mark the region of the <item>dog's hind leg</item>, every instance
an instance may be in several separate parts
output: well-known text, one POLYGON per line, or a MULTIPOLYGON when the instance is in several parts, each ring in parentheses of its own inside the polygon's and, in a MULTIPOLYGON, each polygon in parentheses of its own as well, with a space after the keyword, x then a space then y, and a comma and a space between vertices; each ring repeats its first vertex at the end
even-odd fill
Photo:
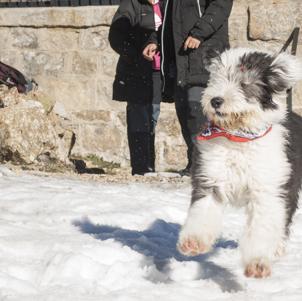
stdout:
POLYGON ((274 193, 263 193, 259 188, 258 193, 254 193, 254 198, 248 205, 247 211, 248 215, 247 229, 241 242, 241 247, 243 262, 245 266, 245 275, 248 277, 262 278, 270 276, 271 272, 271 263, 276 257, 276 253, 280 247, 284 242, 285 235, 286 215, 286 211, 284 199, 274 195, 274 193))
POLYGON ((180 232, 177 246, 179 251, 183 254, 189 256, 193 256, 209 252, 211 250, 212 246, 218 237, 221 231, 222 221, 222 216, 223 206, 220 202, 216 201, 212 195, 208 195, 199 200, 197 200, 191 204, 186 221, 180 232))

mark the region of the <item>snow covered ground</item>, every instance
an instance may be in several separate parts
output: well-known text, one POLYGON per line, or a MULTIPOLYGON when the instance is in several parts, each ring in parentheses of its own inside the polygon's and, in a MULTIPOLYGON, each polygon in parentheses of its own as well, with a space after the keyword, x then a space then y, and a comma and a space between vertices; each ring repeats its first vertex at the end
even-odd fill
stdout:
POLYGON ((172 301, 200 300, 259 301, 302 301, 302 210, 298 210, 292 229, 292 235, 287 250, 287 255, 274 265, 272 278, 262 280, 248 279, 244 277, 239 254, 238 243, 245 220, 243 212, 229 208, 225 217, 223 234, 210 254, 189 258, 183 257, 176 251, 175 246, 180 225, 184 220, 190 197, 190 187, 186 184, 122 184, 106 184, 68 179, 32 176, 24 174, 18 175, 1 168, 0 173, 0 300, 29 301, 75 301, 79 300, 88 301, 102 300, 109 301, 153 301, 157 300, 172 301))

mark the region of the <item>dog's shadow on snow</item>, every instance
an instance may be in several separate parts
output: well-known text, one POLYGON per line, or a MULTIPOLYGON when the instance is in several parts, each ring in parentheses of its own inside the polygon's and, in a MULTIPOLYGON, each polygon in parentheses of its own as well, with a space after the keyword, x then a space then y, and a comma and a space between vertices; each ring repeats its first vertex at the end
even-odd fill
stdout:
POLYGON ((180 254, 176 247, 180 225, 175 223, 168 223, 160 219, 155 220, 153 224, 148 229, 143 231, 129 230, 111 226, 94 224, 88 219, 74 221, 73 225, 79 228, 82 232, 90 235, 99 240, 105 240, 112 239, 146 256, 145 258, 144 265, 153 265, 157 268, 154 272, 149 274, 147 278, 151 281, 156 282, 168 282, 172 281, 169 276, 171 272, 170 263, 172 259, 181 262, 198 262, 198 276, 194 279, 208 279, 213 281, 219 285, 222 291, 227 292, 236 292, 242 290, 241 286, 237 281, 235 275, 231 273, 228 269, 222 267, 208 260, 220 249, 233 249, 239 247, 235 241, 221 239, 217 241, 212 251, 206 254, 192 257, 187 257, 180 254))

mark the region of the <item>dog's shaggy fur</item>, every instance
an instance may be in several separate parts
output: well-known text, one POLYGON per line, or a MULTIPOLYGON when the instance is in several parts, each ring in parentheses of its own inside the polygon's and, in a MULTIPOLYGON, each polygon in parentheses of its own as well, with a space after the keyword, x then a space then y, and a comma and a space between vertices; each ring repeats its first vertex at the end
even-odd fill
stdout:
POLYGON ((240 245, 246 276, 260 278, 269 276, 271 272, 271 264, 275 257, 283 253, 293 215, 297 207, 302 177, 302 122, 299 116, 287 113, 286 102, 286 91, 302 78, 302 65, 298 59, 285 53, 275 55, 260 51, 239 48, 226 51, 213 61, 210 67, 210 78, 208 86, 204 93, 202 101, 203 110, 208 119, 216 125, 230 131, 234 130, 251 133, 257 133, 271 126, 271 131, 261 138, 246 142, 234 142, 222 137, 196 143, 192 169, 192 183, 193 187, 191 204, 186 221, 179 235, 178 248, 184 255, 195 255, 208 252, 221 232, 223 208, 228 203, 235 206, 245 206, 248 217, 245 231, 240 245), (219 98, 219 103, 213 105, 213 98, 219 98))

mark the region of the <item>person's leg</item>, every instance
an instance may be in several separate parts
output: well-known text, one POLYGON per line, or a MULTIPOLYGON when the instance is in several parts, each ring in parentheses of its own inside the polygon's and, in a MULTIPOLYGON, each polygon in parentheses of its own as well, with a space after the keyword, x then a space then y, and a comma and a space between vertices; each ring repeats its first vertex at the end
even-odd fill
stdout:
POLYGON ((160 105, 162 97, 161 78, 161 76, 160 71, 154 71, 152 75, 153 83, 153 89, 152 108, 152 112, 151 121, 152 127, 151 131, 154 132, 159 117, 160 111, 160 105))
POLYGON ((188 101, 187 96, 186 89, 178 86, 175 89, 175 104, 176 112, 181 128, 182 135, 184 139, 187 146, 187 153, 188 163, 186 168, 190 168, 191 164, 191 155, 193 145, 190 133, 188 126, 187 117, 188 119, 188 109, 189 111, 188 105, 188 101))
POLYGON ((187 119, 187 124, 191 137, 192 138, 201 131, 202 127, 206 121, 206 118, 203 113, 202 108, 201 101, 203 92, 205 89, 205 87, 197 86, 187 87, 188 112, 187 119))
POLYGON ((182 88, 178 87, 176 88, 175 99, 176 110, 177 114, 181 127, 182 134, 187 146, 187 151, 188 163, 186 167, 182 172, 182 174, 186 175, 190 174, 190 170, 192 161, 192 154, 194 145, 193 140, 194 136, 199 133, 202 127, 206 120, 202 112, 202 108, 201 103, 202 94, 205 88, 200 86, 194 86, 190 87, 182 88))
POLYGON ((160 104, 162 96, 161 87, 161 76, 160 71, 154 71, 153 74, 153 96, 152 103, 150 107, 151 110, 150 115, 151 123, 151 127, 149 135, 150 140, 149 143, 150 148, 149 159, 149 166, 151 167, 152 171, 155 171, 155 160, 156 156, 155 149, 155 130, 160 113, 160 104))
POLYGON ((128 140, 130 155, 130 159, 132 170, 132 175, 137 174, 143 175, 143 174, 151 171, 150 166, 150 133, 150 104, 140 104, 128 103, 127 108, 127 126, 128 140))
POLYGON ((202 108, 201 101, 203 92, 206 87, 198 86, 187 87, 187 102, 188 106, 187 113, 187 126, 191 141, 191 147, 188 151, 189 163, 189 169, 184 171, 184 173, 190 175, 190 170, 192 162, 192 157, 194 145, 194 137, 199 134, 202 128, 206 121, 206 119, 203 113, 202 108))

